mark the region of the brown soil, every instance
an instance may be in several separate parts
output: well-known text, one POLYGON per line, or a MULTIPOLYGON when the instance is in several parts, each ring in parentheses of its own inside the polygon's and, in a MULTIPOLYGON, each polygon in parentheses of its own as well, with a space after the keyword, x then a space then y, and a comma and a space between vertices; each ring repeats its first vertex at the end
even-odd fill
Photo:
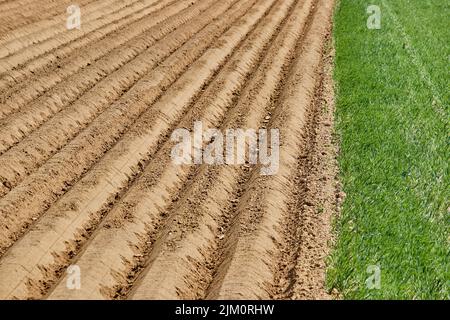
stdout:
POLYGON ((82 30, 65 30, 67 1, 18 0, 1 2, 0 54, 0 299, 328 299, 324 284, 326 258, 331 239, 331 222, 342 195, 338 191, 335 143, 332 138, 334 106, 332 78, 331 19, 334 0, 126 0, 79 1, 82 17, 82 30), (281 136, 280 167, 276 175, 262 176, 259 165, 176 165, 170 158, 172 148, 171 133, 178 128, 192 128, 196 120, 211 128, 278 128, 281 136), (81 289, 68 289, 66 268, 76 264, 81 270, 81 289))

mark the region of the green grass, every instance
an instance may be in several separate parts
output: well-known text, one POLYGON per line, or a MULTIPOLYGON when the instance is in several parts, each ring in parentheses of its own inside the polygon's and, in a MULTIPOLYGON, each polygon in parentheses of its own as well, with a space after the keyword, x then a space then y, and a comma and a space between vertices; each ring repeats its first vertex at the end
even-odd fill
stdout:
POLYGON ((449 84, 450 32, 448 25, 450 2, 443 0, 341 0, 336 9, 335 16, 334 39, 336 48, 335 73, 337 108, 337 132, 340 142, 339 164, 344 191, 346 196, 340 217, 335 221, 336 243, 330 258, 327 279, 328 290, 337 289, 344 299, 450 299, 450 229, 449 206, 450 174, 449 170, 450 150, 448 95, 449 84), (368 30, 366 7, 372 4, 381 7, 382 23, 380 30, 368 30), (378 265, 381 271, 381 289, 368 289, 365 283, 370 274, 366 272, 368 265, 378 265))

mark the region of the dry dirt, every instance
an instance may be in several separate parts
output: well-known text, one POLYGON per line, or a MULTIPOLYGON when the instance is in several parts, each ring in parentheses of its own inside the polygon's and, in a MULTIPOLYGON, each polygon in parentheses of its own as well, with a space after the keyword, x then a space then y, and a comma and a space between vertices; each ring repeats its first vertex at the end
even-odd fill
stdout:
POLYGON ((81 29, 66 30, 68 0, 0 0, 0 299, 304 299, 329 298, 324 288, 325 259, 331 239, 330 222, 342 195, 337 190, 333 125, 333 89, 331 79, 332 52, 330 48, 331 18, 334 0, 78 0, 81 10, 81 29), (169 136, 176 128, 190 128, 200 119, 205 126, 217 128, 278 128, 281 133, 280 168, 276 175, 262 176, 258 165, 177 165, 169 158, 173 144, 169 136), (67 288, 68 268, 77 265, 81 272, 81 289, 67 288))

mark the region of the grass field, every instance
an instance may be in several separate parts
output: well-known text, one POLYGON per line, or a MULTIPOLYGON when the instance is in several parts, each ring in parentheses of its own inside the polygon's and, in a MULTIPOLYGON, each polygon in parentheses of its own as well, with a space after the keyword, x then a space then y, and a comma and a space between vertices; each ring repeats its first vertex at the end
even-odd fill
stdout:
POLYGON ((340 140, 340 152, 339 161, 344 192, 347 196, 334 229, 338 236, 329 264, 327 282, 329 290, 336 289, 345 299, 446 299, 450 296, 449 217, 449 136, 448 83, 449 35, 448 20, 450 5, 447 1, 402 0, 390 1, 341 0, 336 9, 334 35, 336 48, 335 73, 337 108, 337 134, 340 140), (369 30, 366 25, 367 17, 366 8, 372 4, 381 8, 381 30, 369 30), (365 280, 373 274, 366 270, 371 264, 380 268, 380 289, 368 289, 365 280))

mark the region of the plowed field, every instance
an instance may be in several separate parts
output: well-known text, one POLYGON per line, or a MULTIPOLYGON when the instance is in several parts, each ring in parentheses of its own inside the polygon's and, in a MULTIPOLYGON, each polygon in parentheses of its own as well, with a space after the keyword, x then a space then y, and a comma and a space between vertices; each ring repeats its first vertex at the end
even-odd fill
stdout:
POLYGON ((0 8, 0 299, 39 299, 290 299, 327 297, 323 286, 327 243, 330 239, 330 216, 338 199, 333 162, 334 152, 331 139, 333 109, 329 41, 334 0, 100 0, 77 0, 81 10, 81 29, 66 30, 68 1, 2 0, 0 8), (171 160, 171 133, 178 128, 191 129, 196 120, 211 128, 279 128, 280 134, 279 171, 274 175, 260 175, 260 165, 178 165, 171 160), (80 269, 81 288, 69 288, 67 284, 71 265, 80 269))

